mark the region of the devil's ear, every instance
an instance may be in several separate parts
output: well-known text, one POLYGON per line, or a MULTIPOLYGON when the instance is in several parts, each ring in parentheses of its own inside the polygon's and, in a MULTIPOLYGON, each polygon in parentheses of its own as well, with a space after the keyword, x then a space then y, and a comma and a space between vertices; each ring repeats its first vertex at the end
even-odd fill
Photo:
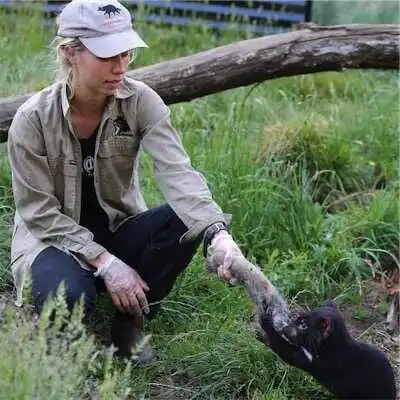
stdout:
POLYGON ((323 339, 327 339, 329 337, 332 330, 332 322, 331 318, 324 316, 325 317, 320 317, 318 322, 318 326, 320 333, 323 338, 323 339))

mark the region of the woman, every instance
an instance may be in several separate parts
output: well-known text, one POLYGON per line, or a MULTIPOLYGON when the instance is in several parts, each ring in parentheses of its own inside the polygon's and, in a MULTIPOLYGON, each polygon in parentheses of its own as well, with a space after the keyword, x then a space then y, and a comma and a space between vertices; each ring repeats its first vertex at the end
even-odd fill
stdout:
POLYGON ((20 107, 15 116, 9 131, 9 157, 16 210, 11 252, 13 274, 17 291, 17 302, 21 305, 24 274, 29 269, 33 301, 37 312, 41 312, 45 299, 55 292, 61 283, 65 284, 67 304, 70 310, 83 294, 86 315, 94 310, 97 292, 106 289, 117 309, 112 328, 113 341, 120 356, 130 356, 132 346, 141 338, 142 316, 169 293, 177 277, 189 264, 200 242, 204 238, 206 261, 208 245, 225 256, 219 275, 228 282, 232 277, 228 271, 233 257, 241 252, 227 231, 228 220, 212 197, 202 176, 194 170, 177 134, 171 125, 169 109, 150 87, 125 76, 135 48, 148 46, 132 28, 129 11, 116 0, 74 0, 65 7, 59 17, 56 44, 61 76, 60 81, 36 94, 20 107), (168 204, 147 210, 138 182, 138 165, 140 148, 154 159, 155 176, 168 204))

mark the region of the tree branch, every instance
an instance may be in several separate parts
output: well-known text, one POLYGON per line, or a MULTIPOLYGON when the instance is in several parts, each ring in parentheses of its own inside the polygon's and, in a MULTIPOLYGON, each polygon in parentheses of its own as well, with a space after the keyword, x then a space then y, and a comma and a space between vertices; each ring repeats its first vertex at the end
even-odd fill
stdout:
MULTIPOLYGON (((346 69, 399 69, 400 29, 399 25, 349 25, 326 27, 306 23, 301 30, 251 39, 238 42, 174 60, 164 62, 130 71, 128 75, 147 84, 157 91, 167 104, 178 103, 233 88, 275 78, 327 71, 340 71, 346 69)), ((0 100, 0 141, 6 141, 9 126, 18 107, 33 94, 26 95, 0 100)))

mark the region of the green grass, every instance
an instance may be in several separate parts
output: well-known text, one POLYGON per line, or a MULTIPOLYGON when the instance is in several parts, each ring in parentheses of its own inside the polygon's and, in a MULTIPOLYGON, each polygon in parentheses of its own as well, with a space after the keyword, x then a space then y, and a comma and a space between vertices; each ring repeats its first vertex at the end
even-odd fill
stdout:
MULTIPOLYGON (((398 114, 397 73, 375 71, 347 71, 340 73, 324 73, 268 81, 253 87, 238 88, 171 107, 173 121, 196 168, 205 175, 216 200, 226 212, 233 214, 232 232, 249 259, 257 262, 288 299, 309 306, 345 293, 350 298, 359 298, 361 283, 381 267, 398 264, 399 233, 398 182, 398 114), (366 260, 374 260, 373 268, 366 260)), ((73 347, 68 349, 61 334, 61 342, 48 348, 44 341, 45 331, 34 327, 30 317, 17 317, 14 310, 1 310, 0 371, 7 371, 6 379, 0 380, 0 398, 88 398, 97 393, 101 398, 174 399, 325 399, 332 398, 308 376, 283 364, 261 344, 255 340, 251 325, 252 305, 241 288, 229 288, 215 277, 204 273, 202 257, 199 252, 166 301, 163 313, 146 324, 159 359, 155 365, 139 369, 113 361, 98 342, 84 336, 79 343, 81 351, 73 347)), ((53 60, 47 49, 53 31, 38 29, 38 18, 3 16, 0 21, 0 98, 38 90, 51 82, 53 60)), ((217 37, 207 30, 194 29, 184 35, 180 29, 142 25, 137 26, 151 47, 140 52, 135 67, 194 53, 242 38, 233 32, 217 37)), ((0 290, 6 297, 10 295, 9 247, 13 206, 6 152, 3 147, 0 166, 0 290)), ((395 4, 370 2, 349 9, 332 2, 316 2, 315 13, 325 11, 320 7, 328 5, 336 11, 326 23, 347 22, 395 22, 395 4)), ((151 169, 151 160, 143 157, 143 189, 150 206, 162 200, 151 169)), ((96 332, 107 335, 110 301, 103 298, 92 327, 96 332)), ((357 318, 365 318, 365 313, 358 312, 357 318)))
POLYGON ((332 25, 354 23, 398 23, 400 15, 399 3, 395 0, 379 0, 375 1, 363 0, 313 0, 313 21, 320 24, 327 25, 332 25))

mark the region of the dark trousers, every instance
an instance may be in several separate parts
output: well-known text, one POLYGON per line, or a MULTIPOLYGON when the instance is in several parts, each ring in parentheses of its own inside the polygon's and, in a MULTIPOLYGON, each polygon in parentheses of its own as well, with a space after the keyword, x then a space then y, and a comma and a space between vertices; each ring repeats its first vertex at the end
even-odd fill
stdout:
MULTIPOLYGON (((147 294, 148 303, 156 303, 163 299, 171 290, 179 274, 187 267, 194 255, 199 244, 199 240, 180 244, 178 239, 186 232, 187 228, 168 205, 162 205, 136 216, 129 220, 114 233, 110 232, 107 228, 92 230, 95 236, 94 240, 103 246, 110 252, 135 269, 148 285, 150 290, 147 294)), ((106 290, 103 279, 93 277, 93 272, 84 269, 68 254, 51 246, 43 251, 35 258, 31 268, 32 290, 33 301, 36 311, 40 313, 47 297, 55 294, 62 281, 66 290, 66 301, 70 311, 74 305, 84 294, 84 305, 86 316, 95 309, 96 295, 106 290)))

